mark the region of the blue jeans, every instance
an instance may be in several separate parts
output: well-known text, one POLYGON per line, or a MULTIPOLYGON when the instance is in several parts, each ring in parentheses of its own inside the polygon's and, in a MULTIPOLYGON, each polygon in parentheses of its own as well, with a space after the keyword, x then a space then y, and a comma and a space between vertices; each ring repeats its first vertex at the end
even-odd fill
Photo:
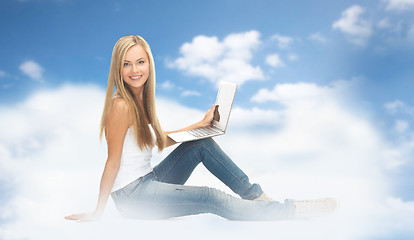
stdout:
POLYGON ((205 213, 212 213, 231 220, 270 220, 287 219, 293 217, 294 207, 292 200, 287 200, 283 203, 251 201, 264 192, 258 184, 251 184, 247 176, 220 148, 212 138, 183 143, 179 146, 148 174, 140 178, 121 189, 111 194, 116 206, 122 215, 126 217, 146 219, 160 219, 205 213), (237 198, 213 188, 183 185, 200 162, 213 174, 243 199, 237 198))

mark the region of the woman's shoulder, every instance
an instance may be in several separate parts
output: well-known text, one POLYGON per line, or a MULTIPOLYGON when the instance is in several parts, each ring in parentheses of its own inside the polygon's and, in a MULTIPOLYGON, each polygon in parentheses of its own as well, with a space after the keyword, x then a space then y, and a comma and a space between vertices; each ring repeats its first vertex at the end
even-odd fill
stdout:
POLYGON ((106 117, 106 122, 105 127, 109 129, 114 127, 117 128, 123 126, 127 128, 129 127, 129 112, 128 107, 126 101, 122 98, 117 98, 113 99, 112 105, 106 117))
POLYGON ((118 102, 118 103, 120 102, 124 102, 124 103, 126 102, 124 98, 118 95, 114 95, 112 98, 112 103, 114 104, 118 102))
POLYGON ((115 114, 128 114, 128 106, 125 100, 121 97, 114 97, 112 100, 112 107, 110 113, 115 114))

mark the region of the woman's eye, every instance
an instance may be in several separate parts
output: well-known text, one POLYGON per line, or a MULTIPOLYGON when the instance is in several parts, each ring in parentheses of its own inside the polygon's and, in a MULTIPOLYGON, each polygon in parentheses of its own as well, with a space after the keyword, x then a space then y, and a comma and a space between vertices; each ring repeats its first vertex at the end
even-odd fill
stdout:
POLYGON ((139 64, 143 64, 145 62, 141 60, 141 61, 138 62, 139 64))
POLYGON ((129 66, 129 63, 124 63, 123 66, 126 67, 124 66, 129 66))

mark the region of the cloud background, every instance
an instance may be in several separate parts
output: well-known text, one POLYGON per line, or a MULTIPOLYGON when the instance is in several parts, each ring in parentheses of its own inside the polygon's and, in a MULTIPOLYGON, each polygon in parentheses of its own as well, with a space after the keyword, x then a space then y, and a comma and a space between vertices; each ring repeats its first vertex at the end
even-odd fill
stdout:
MULTIPOLYGON (((410 239, 414 236, 412 220, 414 216, 413 172, 414 134, 412 129, 414 111, 412 70, 414 25, 412 2, 408 0, 334 3, 327 1, 285 3, 269 1, 254 5, 248 2, 214 2, 213 6, 203 3, 171 3, 164 1, 155 3, 115 2, 109 1, 95 7, 94 17, 90 15, 91 4, 72 1, 5 1, 0 4, 1 35, 0 80, 0 239, 100 239, 148 237, 156 238, 177 237, 184 239, 240 238, 349 239, 410 239), (122 219, 110 199, 103 220, 95 223, 79 224, 63 220, 63 216, 76 212, 91 211, 95 207, 100 179, 106 157, 106 142, 99 143, 98 134, 111 51, 116 40, 124 34, 141 34, 150 42, 156 63, 157 75, 157 109, 164 129, 176 129, 199 120, 214 101, 219 81, 228 80, 240 83, 227 134, 215 139, 253 181, 260 183, 268 195, 279 201, 289 198, 304 199, 332 196, 341 200, 341 209, 331 217, 306 221, 283 221, 267 223, 227 221, 215 216, 203 215, 163 221, 143 221, 122 219), (29 44, 18 37, 22 31, 31 36, 29 44), (127 10, 138 10, 144 7, 147 11, 128 15, 127 10), (22 17, 10 27, 10 20, 15 14, 22 17), (322 11, 320 6, 326 6, 330 11, 322 11), (241 13, 254 14, 253 19, 241 13)), ((229 189, 199 166, 187 184, 213 186, 230 193, 229 189)), ((154 155, 153 166, 163 159, 172 149, 154 155)))
MULTIPOLYGON (((234 109, 228 135, 215 139, 241 167, 247 171, 252 180, 261 184, 268 194, 281 201, 287 198, 303 199, 324 196, 334 196, 341 200, 341 209, 332 217, 307 221, 284 221, 273 223, 233 223, 211 216, 184 217, 180 220, 152 221, 125 220, 119 216, 111 201, 102 222, 83 225, 65 222, 61 217, 69 212, 90 210, 95 204, 100 176, 105 158, 105 144, 99 145, 97 138, 97 128, 101 109, 96 107, 104 98, 104 90, 96 86, 66 85, 56 90, 37 93, 18 106, 1 109, 1 115, 7 120, 13 120, 17 125, 2 121, 1 131, 9 136, 14 135, 13 139, 8 138, 6 148, 1 151, 2 176, 6 176, 5 181, 13 186, 15 195, 11 196, 2 208, 2 219, 11 221, 2 225, 2 237, 7 239, 42 238, 46 229, 51 239, 65 235, 68 239, 77 238, 85 239, 94 236, 106 239, 119 234, 110 228, 117 225, 128 239, 135 234, 149 235, 160 227, 179 234, 175 227, 193 228, 184 239, 189 238, 199 230, 203 233, 202 239, 207 239, 223 233, 245 239, 252 237, 258 232, 266 236, 291 236, 298 239, 304 236, 325 238, 354 239, 366 236, 379 237, 403 229, 402 234, 412 234, 412 214, 414 210, 412 202, 404 202, 398 197, 389 195, 390 181, 385 172, 393 159, 387 156, 395 150, 373 128, 369 118, 354 111, 342 103, 338 93, 346 95, 349 90, 345 83, 323 86, 296 84, 276 86, 274 92, 285 107, 279 111, 267 112, 260 109, 244 109, 240 107, 234 109), (237 233, 215 226, 222 223, 230 228, 244 228, 237 233), (73 112, 79 113, 84 118, 72 118, 73 112), (245 116, 257 116, 245 124, 245 116), (301 233, 291 234, 297 228, 304 229, 301 233), (212 232, 204 230, 206 226, 214 228, 212 232), (274 234, 274 226, 282 228, 274 234), (276 121, 270 123, 264 115, 276 121), (136 225, 141 226, 140 231, 134 229, 136 225), (255 134, 250 133, 253 129, 257 129, 255 134), (21 130, 20 125, 28 127, 21 130), (378 232, 379 226, 384 232, 378 232), (97 228, 101 233, 96 235, 97 228), (397 220, 399 225, 393 226, 397 220)), ((161 119, 168 119, 164 126, 174 128, 183 125, 182 118, 191 123, 203 115, 202 111, 185 107, 168 99, 160 98, 158 104, 161 119)), ((202 167, 198 168, 187 184, 215 186, 229 193, 228 188, 214 178, 202 167)), ((154 165, 166 156, 168 151, 154 157, 154 165)), ((2 137, 2 144, 7 141, 2 137)))

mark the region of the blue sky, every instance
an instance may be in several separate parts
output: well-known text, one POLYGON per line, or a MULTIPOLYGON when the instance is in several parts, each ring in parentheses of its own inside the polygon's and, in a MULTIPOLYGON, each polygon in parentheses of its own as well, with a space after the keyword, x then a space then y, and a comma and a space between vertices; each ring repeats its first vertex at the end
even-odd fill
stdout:
MULTIPOLYGON (((336 1, 321 0, 309 1, 237 1, 233 0, 211 1, 90 1, 61 0, 6 0, 0 2, 0 108, 4 122, 25 123, 23 112, 12 116, 13 109, 27 110, 35 100, 66 93, 65 87, 93 88, 103 92, 106 86, 113 44, 123 35, 136 34, 143 36, 151 46, 156 64, 157 82, 157 96, 162 99, 161 110, 171 102, 184 113, 202 112, 214 103, 217 82, 224 79, 240 83, 235 102, 234 131, 246 133, 251 138, 254 130, 270 126, 278 137, 290 131, 286 119, 292 119, 303 111, 304 117, 296 127, 304 126, 308 123, 321 124, 321 130, 330 129, 329 116, 337 114, 332 125, 341 128, 341 118, 346 124, 365 122, 369 127, 362 127, 360 139, 381 143, 386 151, 374 165, 386 180, 387 194, 400 201, 412 211, 414 199, 414 161, 414 97, 414 2, 410 0, 336 1), (316 110, 307 115, 301 106, 316 110), (326 119, 317 115, 327 113, 323 110, 330 109, 326 119), (324 105, 327 101, 339 107, 333 108, 324 105), (248 122, 243 126, 241 118, 248 122), (367 135, 362 134, 368 128, 367 135)), ((22 157, 18 138, 6 139, 7 129, 2 127, 0 147, 13 158, 22 157)), ((13 185, 2 177, 0 181, 0 189, 4 190, 0 202, 7 202, 13 195, 13 185)), ((39 130, 37 135, 28 130, 20 136, 30 135, 34 140, 33 149, 51 140, 39 130)), ((313 152, 304 140, 298 151, 298 156, 313 152)), ((338 134, 333 130, 327 134, 340 142, 338 134)), ((17 167, 9 171, 12 175, 19 171, 17 167)), ((343 127, 347 134, 354 129, 343 127)), ((347 146, 352 146, 352 141, 346 140, 347 146)), ((302 138, 298 135, 293 144, 302 138)), ((277 156, 286 156, 278 151, 277 156)))
MULTIPOLYGON (((229 34, 254 30, 260 32, 262 42, 277 34, 294 38, 288 49, 279 52, 282 58, 290 54, 296 54, 299 60, 267 74, 273 81, 284 82, 293 82, 304 81, 324 83, 339 79, 363 78, 366 84, 364 91, 368 101, 379 103, 400 99, 412 103, 410 90, 413 86, 411 62, 413 58, 413 47, 408 36, 413 18, 410 10, 386 10, 386 1, 372 1, 331 3, 326 1, 299 2, 269 1, 219 1, 215 2, 189 1, 156 1, 152 3, 141 1, 104 1, 98 5, 92 1, 57 1, 37 0, 33 1, 1 1, 1 28, 3 33, 0 39, 2 48, 1 63, 2 71, 7 75, 2 77, 2 88, 1 101, 13 101, 29 93, 32 89, 58 86, 63 82, 91 82, 104 86, 112 48, 115 41, 121 36, 127 34, 141 34, 151 43, 157 63, 158 82, 169 80, 181 83, 200 91, 206 87, 200 84, 201 79, 191 78, 166 67, 165 60, 177 58, 179 46, 199 35, 216 36, 221 39, 229 34), (365 46, 357 46, 349 42, 342 32, 332 27, 333 23, 339 19, 344 10, 358 3, 365 11, 359 17, 369 22, 373 33, 365 40, 365 46), (43 74, 44 83, 32 82, 25 82, 18 66, 28 60, 33 60, 42 66, 45 70, 43 74), (311 42, 308 37, 318 32, 326 41, 325 43, 311 42), (384 30, 376 26, 382 19, 387 19, 391 26, 384 30)), ((252 61, 252 65, 264 65, 264 56, 279 49, 270 47, 259 50, 252 61)), ((266 81, 251 87, 255 88, 271 86, 272 81, 266 81)))

